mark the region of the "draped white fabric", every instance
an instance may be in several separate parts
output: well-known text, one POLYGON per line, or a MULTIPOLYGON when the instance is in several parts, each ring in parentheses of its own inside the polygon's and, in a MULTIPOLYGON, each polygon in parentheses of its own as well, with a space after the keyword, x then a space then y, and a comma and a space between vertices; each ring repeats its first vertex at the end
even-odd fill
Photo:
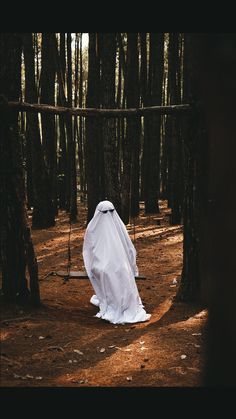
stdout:
POLYGON ((84 264, 89 278, 96 294, 91 297, 90 302, 99 307, 99 311, 96 316, 115 324, 124 323, 133 323, 146 321, 152 316, 146 313, 141 300, 139 294, 135 279, 138 274, 138 269, 136 263, 136 251, 129 236, 125 226, 111 202, 106 200, 99 203, 96 208, 94 215, 87 227, 84 238, 83 251, 84 264))

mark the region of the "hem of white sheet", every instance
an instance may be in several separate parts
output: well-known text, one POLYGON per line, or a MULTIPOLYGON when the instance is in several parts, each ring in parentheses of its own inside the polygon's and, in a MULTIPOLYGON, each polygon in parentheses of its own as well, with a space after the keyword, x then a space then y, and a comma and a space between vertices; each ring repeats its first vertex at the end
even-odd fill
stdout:
MULTIPOLYGON (((147 314, 143 307, 142 303, 140 298, 140 307, 141 311, 137 313, 136 314, 134 318, 130 319, 125 318, 125 314, 119 319, 114 320, 112 314, 113 313, 102 313, 101 310, 97 313, 94 317, 100 318, 104 320, 106 320, 113 324, 120 324, 133 323, 144 322, 149 320, 151 316, 151 314, 147 314)), ((91 303, 96 306, 99 307, 99 301, 96 295, 93 295, 90 300, 91 303)))

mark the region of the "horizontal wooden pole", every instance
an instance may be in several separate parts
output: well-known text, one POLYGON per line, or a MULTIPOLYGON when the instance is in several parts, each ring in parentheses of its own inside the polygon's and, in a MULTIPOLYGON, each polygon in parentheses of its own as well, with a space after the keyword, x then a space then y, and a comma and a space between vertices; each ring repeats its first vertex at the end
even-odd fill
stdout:
POLYGON ((139 108, 121 109, 107 109, 85 108, 72 108, 53 106, 45 104, 32 104, 24 102, 14 102, 10 101, 8 104, 9 108, 18 111, 46 113, 50 114, 65 115, 69 115, 89 117, 91 116, 96 117, 120 117, 139 116, 143 116, 151 113, 155 113, 163 115, 168 114, 176 114, 189 111, 193 108, 188 104, 177 105, 163 106, 156 106, 139 108))

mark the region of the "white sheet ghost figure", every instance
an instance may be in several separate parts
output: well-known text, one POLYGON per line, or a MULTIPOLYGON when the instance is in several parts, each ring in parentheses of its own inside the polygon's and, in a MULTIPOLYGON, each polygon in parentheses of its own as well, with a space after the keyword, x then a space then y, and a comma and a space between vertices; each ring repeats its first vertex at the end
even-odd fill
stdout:
POLYGON ((133 323, 147 321, 152 315, 147 314, 141 301, 135 279, 138 274, 138 269, 136 263, 136 251, 124 224, 110 201, 106 200, 99 203, 96 208, 94 215, 87 227, 84 238, 83 251, 84 264, 89 278, 96 294, 91 297, 90 302, 99 307, 99 311, 95 316, 116 324, 133 323))

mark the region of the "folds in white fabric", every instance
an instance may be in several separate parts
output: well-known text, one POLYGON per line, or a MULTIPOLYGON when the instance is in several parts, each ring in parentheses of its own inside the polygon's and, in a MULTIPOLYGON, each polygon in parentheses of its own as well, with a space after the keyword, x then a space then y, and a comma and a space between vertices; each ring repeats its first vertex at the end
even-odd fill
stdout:
POLYGON ((132 323, 146 321, 152 316, 146 313, 139 294, 134 275, 138 275, 138 268, 136 262, 136 251, 124 224, 110 201, 102 201, 97 206, 94 216, 88 225, 84 236, 83 253, 84 265, 96 295, 91 297, 90 302, 100 308, 96 316, 115 324, 122 323, 132 323))

